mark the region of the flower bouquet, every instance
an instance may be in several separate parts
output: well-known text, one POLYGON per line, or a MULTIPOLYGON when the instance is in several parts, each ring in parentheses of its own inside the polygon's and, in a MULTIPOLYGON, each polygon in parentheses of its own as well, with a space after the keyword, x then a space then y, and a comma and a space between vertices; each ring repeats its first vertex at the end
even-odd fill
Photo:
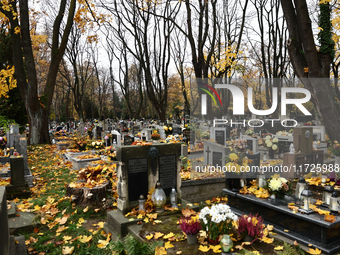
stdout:
POLYGON ((247 129, 249 130, 246 130, 245 134, 249 136, 252 136, 254 133, 255 132, 251 129, 247 129))
POLYGON ((157 130, 153 130, 153 133, 151 135, 151 139, 154 140, 160 140, 160 135, 157 130))
POLYGON ((263 237, 264 228, 263 221, 262 217, 258 217, 258 215, 251 215, 251 212, 250 215, 243 215, 238 219, 237 224, 237 231, 240 236, 244 238, 248 236, 253 239, 252 242, 253 242, 258 239, 263 237))
POLYGON ((197 235, 198 233, 201 229, 200 220, 199 222, 198 216, 193 216, 189 217, 184 217, 186 218, 181 217, 181 218, 179 221, 180 229, 188 236, 188 242, 189 244, 193 244, 197 243, 197 235), (193 241, 189 240, 192 236, 193 241))
POLYGON ((285 194, 291 192, 291 188, 289 182, 288 184, 288 180, 278 175, 275 175, 271 177, 273 178, 268 179, 266 187, 270 194, 274 194, 275 196, 279 198, 283 198, 285 194))
POLYGON ((224 204, 217 204, 210 207, 205 207, 199 212, 199 217, 203 230, 207 231, 208 235, 208 239, 212 242, 214 241, 218 241, 220 235, 227 234, 231 230, 232 226, 232 222, 237 220, 237 216, 233 213, 228 205, 224 204))
POLYGON ((173 132, 172 125, 167 125, 163 126, 163 128, 165 132, 166 136, 171 135, 173 132))
POLYGON ((6 145, 6 137, 0 137, 0 147, 1 149, 5 149, 6 145))

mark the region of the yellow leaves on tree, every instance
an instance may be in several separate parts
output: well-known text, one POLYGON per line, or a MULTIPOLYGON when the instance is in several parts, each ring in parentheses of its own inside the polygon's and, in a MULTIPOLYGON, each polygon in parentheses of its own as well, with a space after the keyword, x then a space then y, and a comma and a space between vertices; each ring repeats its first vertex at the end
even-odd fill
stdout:
POLYGON ((17 82, 15 78, 14 77, 15 70, 14 66, 11 67, 9 66, 6 67, 8 68, 0 70, 0 97, 5 96, 3 97, 7 97, 7 94, 9 90, 14 88, 17 86, 17 82))

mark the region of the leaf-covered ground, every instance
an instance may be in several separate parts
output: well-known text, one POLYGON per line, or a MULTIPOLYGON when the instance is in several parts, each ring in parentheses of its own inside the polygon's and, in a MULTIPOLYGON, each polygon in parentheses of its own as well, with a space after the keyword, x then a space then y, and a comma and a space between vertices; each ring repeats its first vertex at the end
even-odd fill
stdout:
MULTIPOLYGON (((31 188, 31 197, 28 199, 13 199, 17 204, 17 210, 34 212, 36 214, 35 223, 37 224, 33 232, 27 233, 20 233, 25 235, 27 248, 30 254, 115 254, 113 250, 114 243, 111 239, 111 236, 104 232, 103 225, 106 220, 106 214, 107 210, 115 209, 115 183, 112 177, 110 181, 113 183, 111 191, 108 195, 103 207, 84 207, 76 206, 72 201, 70 197, 66 197, 66 191, 67 185, 77 180, 78 171, 73 171, 71 163, 65 161, 56 150, 55 146, 43 145, 30 147, 28 156, 29 160, 28 162, 32 173, 35 177, 34 187, 31 188)), ((171 233, 181 232, 178 226, 175 222, 180 218, 180 214, 176 214, 167 220, 161 219, 168 224, 156 224, 161 222, 147 216, 139 217, 144 224, 142 237, 147 244, 152 240, 156 239, 157 233, 161 233, 165 236, 161 236, 163 246, 156 249, 156 254, 217 254, 214 249, 203 240, 198 245, 188 246, 186 240, 179 241, 173 240, 171 233), (173 223, 169 222, 173 217, 173 223)), ((250 247, 239 245, 239 249, 235 249, 234 252, 243 254, 250 252, 245 249, 255 252, 253 254, 270 254, 280 254, 279 250, 275 250, 276 247, 284 243, 275 241, 272 243, 256 243, 250 247)), ((215 202, 213 198, 211 201, 205 201, 203 205, 208 205, 215 202)), ((286 247, 291 248, 296 252, 295 247, 286 247)), ((288 253, 291 254, 300 254, 298 253, 288 253)), ((139 215, 133 215, 138 218, 139 215)))

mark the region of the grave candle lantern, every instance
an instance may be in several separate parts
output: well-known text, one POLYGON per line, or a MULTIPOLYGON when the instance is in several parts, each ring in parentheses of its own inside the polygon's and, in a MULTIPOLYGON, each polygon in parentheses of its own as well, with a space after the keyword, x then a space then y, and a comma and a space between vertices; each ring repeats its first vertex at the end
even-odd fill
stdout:
POLYGON ((178 208, 177 203, 177 193, 174 187, 173 187, 171 191, 170 196, 171 207, 174 208, 178 208))
POLYGON ((323 202, 328 205, 329 205, 330 201, 330 198, 331 196, 334 191, 334 187, 329 185, 325 187, 323 193, 323 202))
POLYGON ((263 162, 267 162, 267 153, 265 151, 263 157, 263 162))
POLYGON ((331 212, 332 213, 337 215, 338 211, 338 206, 339 200, 338 196, 336 192, 333 192, 333 193, 330 198, 329 205, 329 209, 331 212))
POLYGON ((152 195, 152 199, 153 203, 156 208, 156 212, 159 213, 164 211, 163 206, 165 205, 166 201, 166 196, 164 191, 161 186, 160 182, 157 182, 156 187, 152 195))
POLYGON ((321 177, 321 181, 322 183, 326 183, 327 179, 327 175, 326 174, 322 174, 321 177))
POLYGON ((264 187, 266 185, 265 176, 262 171, 257 177, 257 185, 260 189, 260 187, 264 187))
POLYGON ((306 189, 306 183, 305 179, 301 176, 298 183, 297 184, 295 192, 295 197, 296 199, 300 199, 301 198, 300 196, 302 192, 302 191, 306 189))
POLYGON ((313 212, 313 211, 309 209, 309 204, 313 203, 312 202, 313 197, 313 193, 310 190, 306 189, 302 191, 300 197, 300 207, 302 212, 308 213, 313 212))
POLYGON ((139 203, 139 211, 144 211, 145 213, 145 201, 146 201, 143 195, 141 193, 140 198, 138 201, 139 203))

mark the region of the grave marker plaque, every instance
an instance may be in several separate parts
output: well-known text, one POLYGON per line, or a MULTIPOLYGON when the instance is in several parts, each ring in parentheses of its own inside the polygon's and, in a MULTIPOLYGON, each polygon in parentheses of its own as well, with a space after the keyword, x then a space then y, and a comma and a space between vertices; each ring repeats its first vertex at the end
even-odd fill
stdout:
POLYGON ((222 169, 222 152, 213 152, 212 155, 213 160, 212 165, 216 167, 216 166, 220 166, 222 169))
POLYGON ((159 179, 163 189, 166 195, 169 196, 172 188, 177 186, 177 163, 176 156, 175 154, 173 155, 169 155, 159 156, 159 179))
POLYGON ((146 195, 148 192, 148 160, 145 156, 145 158, 141 158, 131 159, 128 160, 128 176, 129 184, 128 189, 129 199, 130 201, 134 201, 139 199, 140 194, 142 194, 146 195))
POLYGON ((225 146, 226 141, 225 138, 225 130, 215 130, 215 142, 216 142, 221 145, 225 146))

